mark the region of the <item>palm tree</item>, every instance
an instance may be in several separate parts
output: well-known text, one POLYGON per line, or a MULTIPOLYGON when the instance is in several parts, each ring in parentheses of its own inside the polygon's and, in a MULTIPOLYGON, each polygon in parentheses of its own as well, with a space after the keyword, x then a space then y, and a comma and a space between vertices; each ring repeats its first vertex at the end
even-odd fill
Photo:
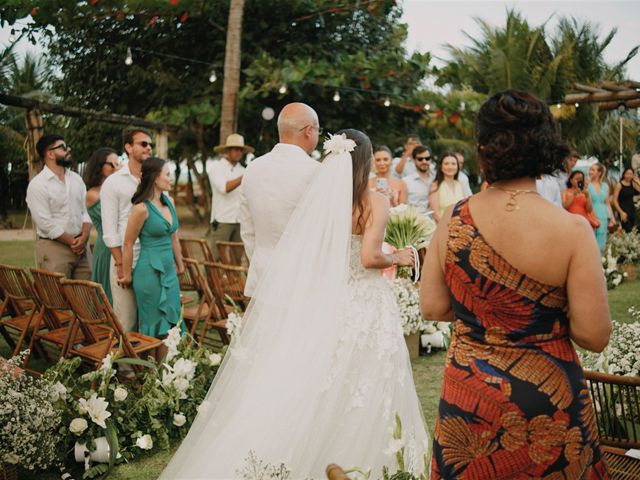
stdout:
POLYGON ((240 82, 241 43, 242 31, 242 22, 244 6, 244 0, 231 0, 228 21, 226 46, 225 55, 224 78, 222 101, 220 132, 220 142, 223 143, 228 135, 235 132, 237 127, 239 86, 240 82))

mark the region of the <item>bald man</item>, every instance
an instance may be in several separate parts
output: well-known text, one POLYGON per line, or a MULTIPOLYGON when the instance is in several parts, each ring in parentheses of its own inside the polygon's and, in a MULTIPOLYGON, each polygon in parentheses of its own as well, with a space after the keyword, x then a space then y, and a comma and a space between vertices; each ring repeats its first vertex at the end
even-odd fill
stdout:
POLYGON ((322 131, 316 112, 309 106, 303 103, 292 103, 285 106, 280 113, 277 121, 279 141, 269 153, 257 158, 247 167, 240 189, 240 229, 246 252, 251 261, 244 294, 251 297, 268 262, 294 210, 320 164, 309 156, 316 147, 322 131))

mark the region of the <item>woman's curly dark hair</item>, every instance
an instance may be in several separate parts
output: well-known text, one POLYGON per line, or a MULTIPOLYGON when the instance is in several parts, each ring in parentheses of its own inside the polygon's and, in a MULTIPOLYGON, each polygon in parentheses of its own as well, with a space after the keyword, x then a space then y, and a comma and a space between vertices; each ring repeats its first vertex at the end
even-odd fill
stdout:
POLYGON ((535 178, 543 174, 550 174, 563 166, 563 162, 570 152, 569 146, 562 140, 557 126, 547 105, 531 93, 515 90, 506 90, 493 96, 482 105, 476 119, 479 164, 488 182, 526 177, 535 178))
POLYGON ((85 167, 84 175, 83 175, 87 190, 94 187, 101 185, 104 180, 102 173, 102 168, 110 154, 118 154, 114 149, 107 147, 102 147, 93 152, 85 167))

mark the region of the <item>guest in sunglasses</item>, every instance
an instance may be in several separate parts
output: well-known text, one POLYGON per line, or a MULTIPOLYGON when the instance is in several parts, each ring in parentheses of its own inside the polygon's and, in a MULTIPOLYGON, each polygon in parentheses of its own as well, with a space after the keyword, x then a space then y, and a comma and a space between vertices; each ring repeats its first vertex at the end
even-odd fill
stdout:
POLYGON ((110 282, 110 270, 111 252, 104 243, 101 214, 100 190, 105 179, 121 168, 116 151, 107 147, 96 149, 87 162, 84 173, 84 179, 87 190, 85 204, 89 215, 97 231, 97 237, 92 252, 92 273, 91 280, 101 284, 110 302, 113 303, 110 282))
POLYGON ((412 152, 412 156, 415 167, 415 173, 409 174, 402 179, 407 186, 408 196, 408 204, 416 206, 422 211, 426 213, 429 209, 429 203, 428 199, 430 187, 435 177, 435 173, 431 170, 432 160, 431 150, 422 144, 414 148, 412 152))
MULTIPOLYGON (((110 281, 114 311, 125 331, 132 331, 135 327, 137 316, 136 302, 133 290, 119 283, 118 279, 124 277, 122 247, 127 224, 132 206, 132 198, 138 187, 141 178, 142 164, 152 156, 152 144, 150 132, 143 128, 137 127, 126 127, 123 132, 123 145, 129 161, 114 174, 108 177, 104 182, 100 192, 102 225, 104 243, 111 251, 110 274, 110 281)), ((140 248, 137 240, 133 248, 133 267, 136 264, 140 248)))
POLYGON ((91 226, 91 222, 85 207, 86 187, 80 176, 69 168, 72 164, 69 148, 61 135, 44 135, 36 144, 37 153, 44 163, 43 169, 28 184, 26 200, 37 231, 36 252, 38 267, 47 270, 62 273, 68 278, 89 280, 91 276, 91 268, 87 257, 86 246, 91 226))

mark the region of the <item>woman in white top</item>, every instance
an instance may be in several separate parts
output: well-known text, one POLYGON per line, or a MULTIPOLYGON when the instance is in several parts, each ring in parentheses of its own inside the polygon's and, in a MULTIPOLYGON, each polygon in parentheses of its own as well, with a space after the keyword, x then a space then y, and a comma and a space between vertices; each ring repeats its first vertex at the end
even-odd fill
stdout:
POLYGON ((433 211, 433 217, 434 221, 438 222, 442 216, 447 207, 456 203, 465 197, 462 186, 458 180, 459 166, 456 156, 452 153, 444 153, 437 169, 436 177, 431 186, 429 197, 429 204, 433 211))

